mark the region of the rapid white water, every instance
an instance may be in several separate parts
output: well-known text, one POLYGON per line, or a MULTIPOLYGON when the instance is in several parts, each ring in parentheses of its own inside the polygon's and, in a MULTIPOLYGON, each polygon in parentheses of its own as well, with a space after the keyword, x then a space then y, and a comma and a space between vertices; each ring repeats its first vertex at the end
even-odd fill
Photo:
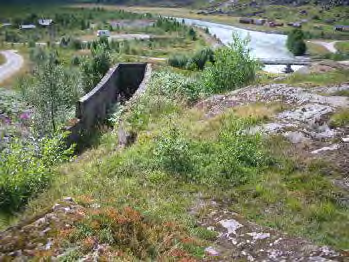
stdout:
MULTIPOLYGON (((209 22, 200 20, 190 19, 184 19, 186 24, 206 28, 208 28, 211 34, 216 36, 218 38, 225 44, 227 44, 232 41, 232 36, 233 32, 237 33, 241 38, 249 37, 250 41, 249 46, 251 48, 251 52, 254 57, 264 59, 294 59, 294 55, 287 50, 286 45, 287 36, 285 35, 261 32, 247 30, 227 25, 209 22)), ((286 66, 266 66, 264 69, 265 71, 277 73, 281 73, 286 66)), ((302 66, 292 66, 293 69, 296 70, 302 66)), ((182 20, 182 18, 178 18, 178 20, 182 20)))

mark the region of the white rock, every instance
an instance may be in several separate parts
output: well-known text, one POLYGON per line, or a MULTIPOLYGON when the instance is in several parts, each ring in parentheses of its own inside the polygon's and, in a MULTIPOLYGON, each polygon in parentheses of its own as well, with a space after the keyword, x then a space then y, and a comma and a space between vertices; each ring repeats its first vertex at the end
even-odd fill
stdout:
POLYGON ((205 251, 208 255, 213 256, 219 256, 220 253, 212 247, 210 246, 206 248, 205 251))
POLYGON ((265 239, 270 237, 270 233, 261 233, 253 232, 251 233, 247 233, 247 235, 249 235, 253 237, 253 240, 260 240, 265 239))
POLYGON ((244 226, 237 221, 233 219, 228 219, 230 220, 223 220, 219 221, 219 222, 222 226, 228 230, 227 234, 230 235, 231 233, 236 234, 236 230, 244 226))
POLYGON ((214 231, 215 228, 213 226, 209 226, 208 228, 207 226, 207 230, 212 231, 214 231))
POLYGON ((72 197, 65 197, 63 200, 66 202, 74 202, 72 197))
POLYGON ((344 137, 346 138, 342 138, 342 141, 346 143, 348 143, 349 141, 349 137, 344 137))
POLYGON ((332 151, 337 150, 340 146, 338 144, 334 144, 334 145, 328 147, 324 147, 313 151, 310 153, 315 154, 317 154, 321 152, 328 151, 332 151))

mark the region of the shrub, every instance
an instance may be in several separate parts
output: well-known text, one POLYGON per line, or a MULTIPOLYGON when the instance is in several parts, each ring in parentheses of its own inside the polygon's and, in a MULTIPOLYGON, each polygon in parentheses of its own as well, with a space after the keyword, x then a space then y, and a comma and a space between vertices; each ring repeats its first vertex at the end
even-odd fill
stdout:
POLYGON ((177 128, 171 128, 168 133, 162 134, 162 136, 158 138, 154 152, 156 160, 161 168, 172 173, 187 174, 192 172, 189 147, 189 143, 182 135, 177 128))
POLYGON ((197 100, 200 94, 198 87, 191 79, 179 74, 171 72, 161 71, 153 74, 153 76, 150 84, 151 88, 150 92, 158 95, 162 95, 166 97, 171 99, 182 100, 186 100, 190 102, 197 100))
POLYGON ((82 91, 81 88, 80 77, 78 72, 68 70, 61 65, 57 64, 57 59, 55 54, 50 53, 47 60, 44 58, 38 60, 39 65, 35 71, 34 76, 30 81, 22 81, 19 85, 25 100, 34 107, 36 128, 42 134, 50 134, 54 133, 68 120, 71 110, 80 96, 82 91))
POLYGON ((79 66, 81 64, 81 60, 80 57, 75 55, 75 57, 74 55, 71 61, 71 65, 74 66, 79 66))
POLYGON ((211 141, 196 141, 188 138, 176 128, 172 128, 156 140, 153 155, 153 160, 159 168, 172 174, 178 174, 191 181, 210 184, 220 184, 239 185, 244 184, 256 177, 256 174, 265 166, 269 164, 269 160, 264 149, 260 136, 246 134, 246 131, 251 124, 249 120, 230 119, 220 132, 218 139, 211 141))
POLYGON ((4 150, 0 154, 0 208, 9 211, 16 211, 22 207, 27 202, 29 198, 40 192, 48 186, 53 176, 53 166, 64 161, 68 160, 74 149, 65 149, 64 138, 66 134, 60 134, 50 138, 43 138, 37 141, 30 141, 25 143, 19 140, 15 140, 4 150))
POLYGON ((297 56, 306 54, 305 53, 307 48, 304 40, 305 36, 302 30, 300 29, 293 29, 289 34, 287 40, 287 47, 293 54, 297 56))
POLYGON ((186 55, 182 54, 173 54, 175 55, 171 55, 168 60, 168 64, 173 67, 180 68, 185 68, 187 66, 189 59, 186 55))
POLYGON ((233 42, 227 47, 222 47, 216 50, 214 55, 215 63, 205 68, 201 78, 201 83, 202 87, 207 94, 219 93, 240 88, 254 81, 256 76, 256 72, 260 67, 259 63, 250 55, 250 51, 247 46, 248 44, 248 39, 241 40, 237 35, 233 34, 233 42))
MULTIPOLYGON (((188 62, 189 66, 190 64, 194 64, 197 69, 202 70, 203 70, 207 62, 214 63, 214 53, 212 49, 210 48, 205 48, 203 49, 198 51, 192 56, 188 62)), ((188 65, 187 66, 188 68, 188 65)))
POLYGON ((214 53, 212 49, 210 48, 204 48, 194 53, 192 56, 184 54, 177 54, 173 55, 168 59, 168 63, 170 66, 185 69, 193 70, 197 69, 202 71, 207 63, 207 62, 214 63, 214 53))
POLYGON ((109 70, 111 63, 111 57, 107 46, 102 43, 96 45, 96 47, 92 49, 92 58, 86 57, 81 66, 82 72, 83 88, 86 94, 93 89, 100 81, 109 70))
POLYGON ((188 32, 189 37, 194 41, 198 40, 197 39, 197 35, 195 30, 191 27, 188 32))
POLYGON ((69 47, 70 45, 70 48, 77 50, 79 50, 83 48, 83 44, 81 40, 77 39, 73 38, 75 39, 70 40, 69 47))

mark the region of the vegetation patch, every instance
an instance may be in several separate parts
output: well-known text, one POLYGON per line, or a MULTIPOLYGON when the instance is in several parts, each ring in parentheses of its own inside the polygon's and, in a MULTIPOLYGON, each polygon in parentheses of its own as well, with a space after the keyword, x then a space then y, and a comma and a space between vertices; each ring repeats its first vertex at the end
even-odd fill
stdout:
POLYGON ((349 52, 349 42, 347 41, 343 41, 341 42, 337 42, 335 45, 335 46, 339 52, 348 54, 349 52))
POLYGON ((344 109, 340 110, 331 116, 330 121, 331 126, 336 127, 345 127, 349 125, 349 110, 347 109, 344 109))
POLYGON ((305 74, 295 73, 289 76, 283 80, 277 81, 279 83, 284 83, 292 85, 297 84, 303 86, 312 86, 310 87, 318 86, 322 86, 339 84, 348 82, 349 80, 348 70, 343 69, 341 70, 335 70, 327 72, 315 73, 309 74, 305 74))
POLYGON ((243 118, 247 119, 250 118, 258 120, 265 121, 270 120, 275 114, 283 111, 287 109, 287 106, 284 105, 280 103, 258 103, 252 104, 251 102, 251 104, 239 106, 235 107, 232 109, 237 116, 243 118))
POLYGON ((6 60, 4 56, 4 54, 3 56, 0 52, 0 66, 4 64, 5 64, 6 60))
POLYGON ((307 47, 304 40, 305 37, 303 31, 299 29, 295 29, 289 33, 288 36, 286 45, 290 52, 292 52, 295 56, 299 56, 304 55, 307 49, 307 47))

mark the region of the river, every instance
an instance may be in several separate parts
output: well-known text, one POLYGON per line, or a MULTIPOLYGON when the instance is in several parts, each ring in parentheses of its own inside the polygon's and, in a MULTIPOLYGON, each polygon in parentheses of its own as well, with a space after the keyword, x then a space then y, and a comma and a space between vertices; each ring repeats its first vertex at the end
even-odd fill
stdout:
MULTIPOLYGON (((209 29, 210 33, 218 38, 225 44, 227 44, 232 41, 232 36, 233 32, 237 33, 241 38, 249 37, 250 41, 249 46, 251 50, 252 55, 257 58, 268 59, 292 59, 295 57, 287 50, 286 45, 287 36, 285 35, 261 32, 247 30, 227 25, 209 22, 200 20, 190 19, 185 18, 184 20, 187 25, 197 26, 209 29)), ((264 70, 270 72, 277 73, 281 73, 286 66, 265 66, 264 70)), ((293 70, 298 70, 302 66, 292 66, 293 70)), ((177 18, 181 20, 183 18, 177 18)))

